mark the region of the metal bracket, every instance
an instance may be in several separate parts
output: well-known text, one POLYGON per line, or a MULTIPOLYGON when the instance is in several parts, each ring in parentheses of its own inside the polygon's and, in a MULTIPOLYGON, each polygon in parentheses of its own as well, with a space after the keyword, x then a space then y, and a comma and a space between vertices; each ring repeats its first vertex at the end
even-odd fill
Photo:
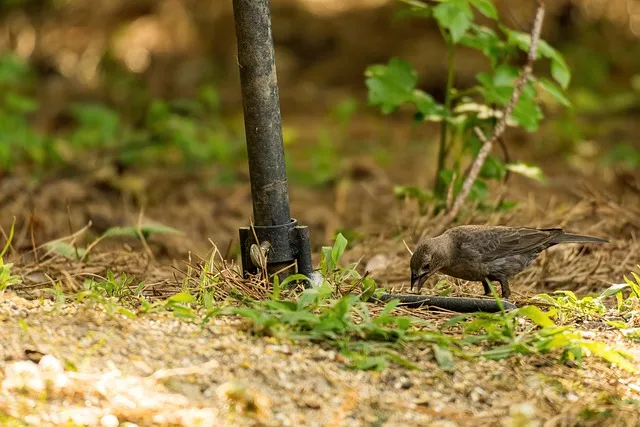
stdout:
MULTIPOLYGON (((296 262, 297 266, 297 272, 309 277, 313 271, 310 247, 309 227, 297 225, 297 219, 292 219, 288 224, 269 226, 253 226, 254 234, 251 227, 240 227, 239 232, 243 276, 247 279, 248 275, 258 273, 260 266, 255 264, 252 260, 250 252, 252 243, 260 245, 264 242, 268 242, 270 247, 267 259, 267 265, 269 273, 277 272, 296 262)), ((286 269, 283 273, 284 277, 291 273, 290 269, 286 269)))

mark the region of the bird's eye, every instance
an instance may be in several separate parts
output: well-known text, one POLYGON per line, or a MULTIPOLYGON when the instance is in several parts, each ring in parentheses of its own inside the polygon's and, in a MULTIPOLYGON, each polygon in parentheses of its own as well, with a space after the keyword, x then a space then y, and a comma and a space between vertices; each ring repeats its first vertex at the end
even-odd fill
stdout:
POLYGON ((427 263, 428 264, 424 264, 423 267, 423 271, 429 271, 430 267, 431 266, 427 263))

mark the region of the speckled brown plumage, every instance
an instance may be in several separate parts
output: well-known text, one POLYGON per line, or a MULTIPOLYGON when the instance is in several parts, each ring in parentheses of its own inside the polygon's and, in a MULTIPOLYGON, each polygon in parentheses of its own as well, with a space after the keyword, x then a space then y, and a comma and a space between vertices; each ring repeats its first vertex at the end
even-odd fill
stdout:
POLYGON ((485 296, 491 293, 487 280, 500 282, 503 298, 510 298, 509 279, 528 268, 535 259, 543 250, 560 243, 608 243, 606 239, 568 233, 559 228, 551 229, 539 229, 518 227, 467 225, 455 227, 434 238, 427 238, 419 243, 411 259, 411 289, 416 285, 419 291, 427 278, 437 272, 465 280, 483 282, 485 296))

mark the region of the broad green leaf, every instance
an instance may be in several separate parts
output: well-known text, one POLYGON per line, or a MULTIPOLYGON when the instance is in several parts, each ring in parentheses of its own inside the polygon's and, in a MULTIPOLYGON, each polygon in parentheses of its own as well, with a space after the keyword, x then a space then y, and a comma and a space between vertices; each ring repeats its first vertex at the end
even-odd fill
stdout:
POLYGON ((413 100, 414 96, 413 92, 417 82, 417 73, 408 62, 397 58, 392 58, 387 65, 373 65, 368 67, 365 73, 366 77, 366 85, 368 89, 368 99, 370 104, 380 106, 381 110, 384 114, 389 114, 402 105, 413 100))
POLYGON ((496 8, 491 0, 470 0, 470 3, 481 13, 485 16, 492 19, 497 20, 498 18, 498 14, 496 8))
POLYGON ((183 291, 172 296, 167 299, 167 302, 174 303, 190 303, 195 301, 194 297, 187 291, 183 291))
POLYGON ((69 259, 75 260, 79 260, 83 258, 86 253, 86 249, 84 248, 75 246, 67 242, 59 241, 54 241, 46 244, 46 246, 49 250, 59 254, 69 259))
POLYGON ((337 234, 332 250, 331 255, 332 260, 335 265, 337 265, 339 260, 343 254, 345 250, 347 245, 347 241, 345 237, 340 233, 337 234))
POLYGON ((321 264, 322 270, 325 275, 336 268, 336 266, 332 259, 332 247, 328 246, 323 246, 321 249, 321 264))
POLYGON ((552 327, 556 326, 554 322, 541 310, 537 306, 529 305, 518 309, 518 313, 530 319, 537 325, 541 327, 552 327))
POLYGON ((306 276, 302 274, 295 274, 288 276, 280 285, 279 283, 279 288, 281 289, 285 288, 288 284, 294 281, 310 281, 310 279, 306 276))
POLYGON ((453 43, 458 43, 466 33, 470 26, 473 18, 473 14, 467 0, 445 0, 435 7, 433 11, 435 17, 441 27, 448 29, 453 43))
POLYGON ((550 80, 542 77, 539 81, 540 86, 552 97, 561 104, 566 107, 572 107, 571 103, 565 95, 564 96, 563 90, 550 80))
MULTIPOLYGON (((141 234, 146 238, 153 234, 182 234, 184 233, 171 227, 155 223, 141 224, 139 228, 141 234)), ((138 226, 132 226, 118 227, 120 226, 110 228, 104 232, 102 236, 103 238, 110 237, 131 237, 138 238, 138 226)))
POLYGON ((447 372, 455 372, 455 361, 452 354, 448 349, 437 344, 433 344, 432 346, 435 358, 440 368, 447 372))
POLYGON ((506 168, 512 172, 519 174, 538 181, 544 183, 546 179, 541 169, 537 166, 532 166, 522 163, 506 164, 506 168))

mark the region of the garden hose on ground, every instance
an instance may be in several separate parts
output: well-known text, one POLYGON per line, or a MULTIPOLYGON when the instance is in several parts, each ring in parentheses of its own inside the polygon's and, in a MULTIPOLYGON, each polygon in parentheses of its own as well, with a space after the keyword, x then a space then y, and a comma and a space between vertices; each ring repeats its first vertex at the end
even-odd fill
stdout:
MULTIPOLYGON (((386 302, 397 298, 402 306, 410 308, 438 308, 450 311, 463 313, 478 312, 500 312, 502 310, 495 299, 449 297, 411 295, 389 294, 383 294, 372 299, 382 302, 386 302)), ((512 310, 518 308, 512 303, 501 300, 504 311, 512 310)))

